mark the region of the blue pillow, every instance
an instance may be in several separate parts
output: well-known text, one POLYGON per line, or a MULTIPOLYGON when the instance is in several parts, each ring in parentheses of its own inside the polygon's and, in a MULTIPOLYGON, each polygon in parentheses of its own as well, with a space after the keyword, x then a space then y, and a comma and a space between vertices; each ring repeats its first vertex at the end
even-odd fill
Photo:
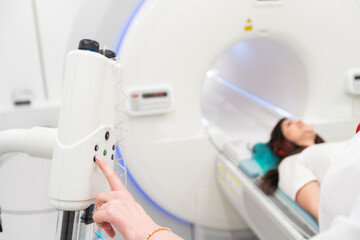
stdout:
POLYGON ((243 170, 243 171, 247 176, 251 178, 255 178, 263 175, 263 171, 259 164, 255 161, 252 159, 248 159, 250 160, 243 160, 239 161, 239 168, 243 170))
POLYGON ((271 149, 267 144, 262 143, 258 143, 256 144, 255 144, 252 150, 253 157, 255 161, 259 164, 264 174, 270 170, 275 169, 278 167, 279 162, 279 158, 271 149))

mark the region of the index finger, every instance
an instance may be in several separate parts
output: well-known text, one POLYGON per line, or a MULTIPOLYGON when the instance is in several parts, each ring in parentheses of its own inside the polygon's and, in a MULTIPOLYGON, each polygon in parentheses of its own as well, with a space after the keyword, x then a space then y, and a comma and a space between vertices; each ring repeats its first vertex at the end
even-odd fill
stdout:
POLYGON ((118 176, 117 175, 105 161, 97 156, 96 157, 96 162, 99 167, 105 176, 109 184, 112 191, 117 191, 124 190, 125 188, 125 187, 118 176))

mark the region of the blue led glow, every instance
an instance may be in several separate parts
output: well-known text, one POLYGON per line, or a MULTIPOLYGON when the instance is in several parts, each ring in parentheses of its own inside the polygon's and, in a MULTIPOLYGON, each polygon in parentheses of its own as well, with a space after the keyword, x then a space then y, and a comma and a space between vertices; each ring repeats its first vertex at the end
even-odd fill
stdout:
MULTIPOLYGON (((190 223, 174 215, 163 208, 147 195, 143 189, 142 191, 142 189, 131 174, 128 168, 126 167, 127 176, 128 178, 132 183, 145 198, 146 199, 159 210, 167 215, 172 218, 177 220, 178 221, 183 223, 190 224, 190 223)), ((116 148, 116 155, 119 163, 124 167, 124 159, 121 157, 118 156, 122 156, 120 150, 118 146, 116 148)))
POLYGON ((136 7, 134 11, 128 20, 127 24, 126 24, 118 42, 116 49, 117 56, 119 54, 120 48, 122 44, 126 34, 133 20, 142 6, 146 0, 141 0, 137 7, 136 7))
MULTIPOLYGON (((126 167, 128 179, 134 184, 134 185, 144 197, 158 209, 166 214, 171 217, 179 221, 188 224, 190 223, 172 214, 164 209, 153 200, 146 194, 135 180, 128 169, 126 167)), ((116 51, 117 55, 119 55, 119 52, 122 44, 124 40, 126 34, 132 22, 140 9, 146 0, 141 0, 140 2, 128 20, 127 24, 126 24, 117 44, 116 51)), ((118 161, 123 167, 124 165, 124 160, 122 157, 119 147, 117 145, 116 150, 116 154, 118 159, 121 159, 118 161)))
POLYGON ((212 76, 212 78, 221 84, 241 94, 254 101, 271 110, 276 112, 284 117, 289 118, 295 119, 297 117, 292 114, 268 102, 248 92, 234 84, 230 82, 225 80, 222 78, 218 76, 212 76))

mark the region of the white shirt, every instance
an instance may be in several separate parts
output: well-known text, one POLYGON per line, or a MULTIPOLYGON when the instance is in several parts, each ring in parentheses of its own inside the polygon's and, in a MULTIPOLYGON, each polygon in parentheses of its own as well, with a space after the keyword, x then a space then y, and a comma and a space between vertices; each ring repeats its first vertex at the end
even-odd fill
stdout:
POLYGON ((325 175, 329 167, 332 163, 337 158, 338 154, 342 152, 348 141, 342 142, 326 143, 316 144, 312 146, 308 147, 300 153, 290 156, 282 160, 278 168, 279 172, 279 188, 293 200, 295 201, 296 195, 299 190, 305 185, 310 182, 315 180, 322 184, 325 175))
POLYGON ((360 239, 360 156, 360 132, 353 137, 345 148, 343 153, 339 157, 330 167, 324 179, 323 185, 321 186, 320 197, 319 216, 320 230, 320 234, 313 239, 316 240, 335 240, 342 239, 351 240, 360 239))

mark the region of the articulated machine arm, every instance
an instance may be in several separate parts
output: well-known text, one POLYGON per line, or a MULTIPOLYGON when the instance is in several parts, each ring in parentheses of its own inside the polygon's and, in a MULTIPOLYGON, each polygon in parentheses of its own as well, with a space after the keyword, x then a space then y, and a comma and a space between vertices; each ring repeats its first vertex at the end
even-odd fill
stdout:
POLYGON ((29 130, 7 130, 0 133, 0 156, 9 152, 23 152, 35 157, 52 158, 52 162, 49 189, 49 201, 55 208, 63 211, 62 220, 58 222, 57 239, 70 240, 81 233, 83 239, 92 239, 93 233, 90 227, 82 228, 80 224, 90 225, 92 221, 93 204, 97 192, 109 190, 108 184, 105 178, 94 162, 94 156, 99 155, 112 167, 115 160, 115 150, 119 137, 120 124, 118 110, 120 103, 119 99, 122 76, 122 69, 113 52, 109 50, 99 50, 99 44, 95 41, 85 39, 80 42, 78 50, 70 51, 67 55, 60 113, 58 129, 36 127, 29 130))

